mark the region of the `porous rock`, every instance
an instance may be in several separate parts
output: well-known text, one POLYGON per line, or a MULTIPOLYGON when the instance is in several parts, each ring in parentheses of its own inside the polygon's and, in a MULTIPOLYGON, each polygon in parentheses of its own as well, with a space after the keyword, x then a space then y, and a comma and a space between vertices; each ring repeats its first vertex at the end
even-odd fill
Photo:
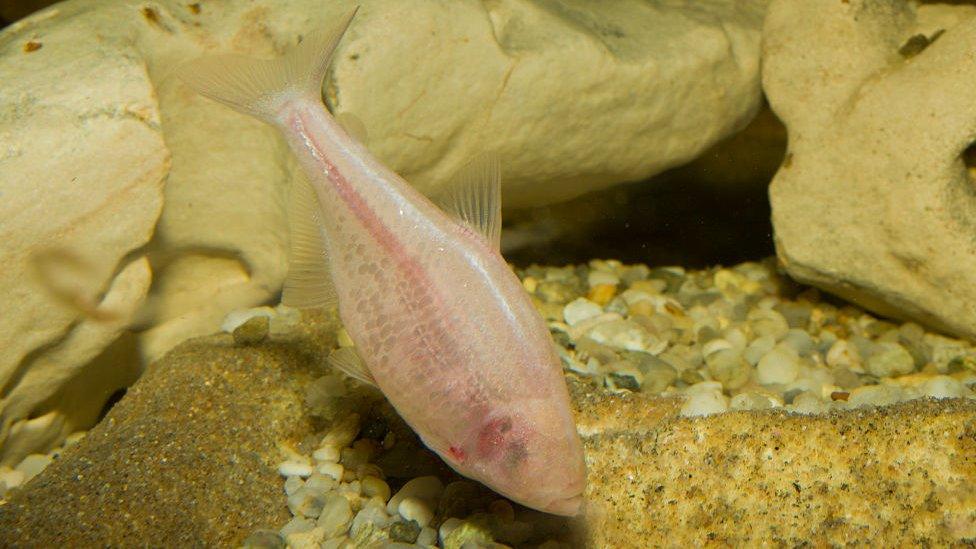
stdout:
POLYGON ((852 0, 848 2, 792 0, 773 1, 764 26, 763 85, 772 107, 789 132, 789 149, 770 189, 777 253, 790 275, 885 315, 914 320, 957 335, 976 339, 976 240, 976 196, 962 155, 976 131, 976 91, 972 76, 976 71, 976 6, 915 5, 905 1, 852 0))

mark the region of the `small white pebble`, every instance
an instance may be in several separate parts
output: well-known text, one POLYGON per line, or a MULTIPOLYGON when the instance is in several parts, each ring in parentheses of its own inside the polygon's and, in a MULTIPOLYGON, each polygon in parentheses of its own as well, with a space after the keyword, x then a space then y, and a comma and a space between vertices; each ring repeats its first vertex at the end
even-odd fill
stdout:
POLYGON ((460 519, 452 517, 444 521, 441 525, 438 532, 441 545, 444 545, 446 538, 457 528, 464 522, 460 519))
POLYGON ((776 344, 775 338, 767 335, 759 337, 750 342, 743 353, 743 357, 753 366, 757 365, 760 359, 773 348, 776 344))
POLYGON ((330 477, 338 482, 343 480, 344 468, 341 464, 337 463, 326 462, 319 465, 317 469, 317 472, 323 475, 330 477))
POLYGON ((812 392, 806 391, 795 397, 791 406, 792 411, 803 414, 814 414, 825 413, 830 409, 830 405, 825 401, 812 392))
POLYGON ((702 354, 706 359, 711 355, 719 351, 732 349, 733 345, 727 340, 721 338, 717 338, 705 343, 702 347, 702 354))
POLYGON ((580 297, 567 304, 563 310, 563 315, 565 322, 571 326, 575 326, 584 320, 595 317, 603 313, 603 309, 597 304, 585 298, 580 297))
POLYGON ((421 527, 427 526, 433 518, 434 514, 427 503, 416 497, 411 497, 413 496, 402 499, 398 507, 398 512, 404 519, 416 521, 421 527))
POLYGON ((856 347, 844 339, 835 341, 828 351, 825 358, 828 365, 832 367, 842 367, 851 369, 857 371, 854 367, 859 367, 861 363, 861 358, 856 347))
POLYGON ((286 495, 291 495, 301 488, 305 486, 305 483, 300 476, 288 476, 284 484, 284 488, 286 495))
POLYGON ((227 333, 232 333, 239 327, 252 318, 257 317, 267 317, 269 321, 277 315, 276 311, 270 307, 266 306, 246 309, 237 309, 233 310, 226 315, 221 325, 221 330, 227 333))
POLYGON ((847 401, 847 407, 854 407, 872 405, 879 406, 891 404, 903 401, 904 393, 900 388, 886 385, 871 385, 856 388, 851 391, 847 401))
POLYGON ((391 490, 388 484, 384 481, 374 476, 367 476, 361 481, 362 493, 368 497, 380 497, 386 504, 391 496, 391 490))
POLYGON ((77 431, 67 436, 62 445, 66 448, 78 443, 87 435, 87 431, 77 431))
POLYGON ((286 477, 296 476, 306 478, 312 474, 313 470, 312 466, 307 463, 303 463, 289 460, 279 464, 278 470, 280 475, 286 477))
POLYGON ((324 504, 320 513, 316 524, 324 529, 325 533, 325 538, 332 538, 346 533, 353 518, 353 514, 349 500, 343 496, 337 493, 330 493, 325 496, 324 504))
POLYGON ((289 535, 295 533, 309 531, 316 527, 314 522, 302 517, 295 517, 283 526, 279 531, 279 535, 283 538, 285 538, 289 535))
POLYGON ((292 549, 319 549, 321 542, 325 539, 324 530, 318 526, 306 531, 292 533, 285 537, 285 541, 288 547, 292 549))
POLYGON ((339 461, 341 454, 341 449, 333 445, 326 445, 314 450, 313 457, 316 461, 323 462, 332 462, 334 463, 339 461))
POLYGON ((712 391, 692 393, 688 398, 680 410, 680 414, 685 417, 704 416, 720 413, 728 410, 728 403, 726 398, 720 391, 714 390, 712 391))
POLYGON ((304 484, 309 489, 317 493, 325 493, 334 490, 336 486, 335 480, 331 477, 316 472, 312 474, 304 484))
POLYGON ((14 468, 26 474, 27 481, 31 479, 45 469, 53 460, 52 456, 41 454, 29 454, 14 468))
POLYGON ((949 376, 939 375, 928 379, 921 384, 919 388, 922 394, 925 396, 937 398, 958 398, 971 396, 972 392, 963 384, 957 380, 949 376))
POLYGON ((426 546, 432 546, 437 542, 438 532, 433 528, 428 526, 421 529, 416 542, 417 545, 426 546))
POLYGON ((798 355, 794 349, 787 345, 779 344, 761 358, 757 366, 756 379, 761 385, 786 384, 793 382, 800 372, 798 355))
POLYGON ((620 283, 619 277, 615 274, 607 271, 597 270, 593 270, 589 272, 587 279, 589 287, 593 287, 605 284, 616 286, 620 283))
POLYGON ((0 496, 8 490, 19 486, 26 482, 27 478, 24 472, 4 466, 5 467, 0 467, 0 496))
POLYGON ((440 496, 444 488, 443 483, 435 476, 425 476, 412 479, 405 484, 389 501, 387 507, 387 512, 391 514, 397 512, 400 503, 404 498, 411 497, 415 497, 431 501, 436 501, 440 496))
POLYGON ((337 549, 344 548, 352 544, 347 535, 343 535, 336 537, 332 538, 325 541, 320 545, 320 549, 337 549))
POLYGON ((332 446, 341 449, 351 445, 359 431, 360 427, 360 419, 358 414, 353 413, 348 415, 337 421, 323 438, 319 447, 332 446))

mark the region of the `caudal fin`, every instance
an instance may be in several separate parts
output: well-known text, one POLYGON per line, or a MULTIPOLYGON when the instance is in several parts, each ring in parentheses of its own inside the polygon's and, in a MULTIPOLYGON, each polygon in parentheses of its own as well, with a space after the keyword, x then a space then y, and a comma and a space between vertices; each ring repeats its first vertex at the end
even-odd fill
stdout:
POLYGON ((310 35, 280 58, 273 60, 259 60, 237 55, 221 55, 205 57, 186 63, 177 70, 178 76, 189 86, 205 96, 223 103, 240 112, 251 115, 269 122, 274 122, 275 116, 283 101, 296 96, 320 97, 322 83, 336 47, 358 10, 358 6, 342 18, 336 26, 327 32, 310 35))

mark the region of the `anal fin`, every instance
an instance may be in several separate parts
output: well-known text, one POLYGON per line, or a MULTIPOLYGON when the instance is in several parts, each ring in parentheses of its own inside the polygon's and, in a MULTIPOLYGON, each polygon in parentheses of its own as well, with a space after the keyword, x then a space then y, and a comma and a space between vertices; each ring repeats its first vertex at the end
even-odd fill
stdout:
POLYGON ((501 181, 500 164, 497 156, 492 154, 484 154, 476 157, 457 172, 449 183, 446 190, 434 200, 446 213, 483 236, 493 249, 500 250, 501 217, 501 181))
POLYGON ((298 308, 330 308, 336 304, 336 295, 330 272, 321 219, 321 215, 317 196, 309 182, 303 178, 298 178, 293 184, 289 211, 290 241, 289 271, 283 286, 282 305, 298 308))

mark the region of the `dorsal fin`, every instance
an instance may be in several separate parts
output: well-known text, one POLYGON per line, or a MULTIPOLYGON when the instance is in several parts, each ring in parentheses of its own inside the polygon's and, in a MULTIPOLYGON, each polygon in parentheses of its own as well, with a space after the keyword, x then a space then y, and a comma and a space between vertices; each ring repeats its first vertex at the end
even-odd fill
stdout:
POLYGON ((330 308, 336 304, 336 296, 331 277, 321 221, 321 215, 317 196, 308 181, 300 177, 293 182, 289 211, 290 241, 289 271, 284 283, 282 301, 284 305, 297 308, 330 308))
POLYGON ((500 249, 501 211, 500 164, 497 156, 493 154, 484 154, 476 157, 460 169, 453 177, 445 190, 435 201, 446 213, 484 237, 491 247, 497 251, 500 249))
POLYGON ((334 117, 348 134, 364 146, 368 144, 368 134, 366 126, 360 118, 350 112, 341 112, 334 117))
POLYGON ((329 365, 366 384, 376 386, 376 382, 362 359, 356 351, 354 347, 340 347, 331 353, 327 360, 329 365))

